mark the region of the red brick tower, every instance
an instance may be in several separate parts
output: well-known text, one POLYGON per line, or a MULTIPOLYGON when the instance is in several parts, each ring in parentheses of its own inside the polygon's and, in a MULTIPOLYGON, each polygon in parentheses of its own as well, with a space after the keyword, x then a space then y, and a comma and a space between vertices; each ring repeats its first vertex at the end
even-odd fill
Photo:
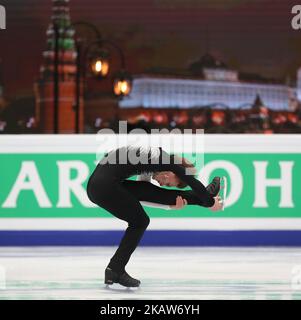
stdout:
MULTIPOLYGON (((69 0, 53 0, 53 12, 50 24, 47 31, 47 48, 43 53, 43 64, 40 70, 40 76, 38 81, 35 85, 36 105, 36 117, 41 129, 43 133, 54 133, 54 62, 55 54, 54 50, 55 46, 54 28, 54 24, 59 27, 59 95, 58 118, 58 133, 74 133, 76 126, 76 114, 74 108, 76 97, 76 53, 74 37, 75 32, 71 25, 69 10, 69 0)), ((83 132, 83 100, 81 95, 80 113, 79 120, 79 126, 80 132, 83 132)))

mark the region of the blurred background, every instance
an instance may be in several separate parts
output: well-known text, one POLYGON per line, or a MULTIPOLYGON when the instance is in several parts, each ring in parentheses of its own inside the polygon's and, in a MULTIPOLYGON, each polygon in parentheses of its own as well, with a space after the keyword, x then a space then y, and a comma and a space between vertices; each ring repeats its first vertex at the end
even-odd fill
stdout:
POLYGON ((131 298, 166 299, 261 299, 301 299, 301 203, 300 188, 301 166, 301 97, 301 30, 294 30, 292 19, 301 29, 301 14, 291 12, 297 0, 15 0, 1 0, 0 5, 0 294, 0 299, 127 299, 131 298), (95 153, 107 152, 99 147, 96 134, 100 129, 109 128, 118 133, 120 120, 127 120, 127 129, 142 128, 148 132, 152 129, 204 129, 205 156, 198 177, 206 186, 216 176, 226 176, 228 183, 225 210, 216 213, 198 206, 187 206, 180 210, 166 210, 144 207, 151 221, 130 267, 130 273, 143 279, 143 289, 137 293, 107 290, 101 287, 104 268, 123 236, 127 224, 90 202, 86 193, 86 184, 97 163, 95 153))
POLYGON ((118 120, 128 120, 129 129, 140 127, 149 130, 153 128, 204 128, 207 133, 301 133, 301 44, 299 32, 291 26, 293 1, 287 0, 230 0, 226 1, 210 0, 130 0, 125 2, 121 0, 45 0, 41 1, 35 0, 5 0, 0 3, 6 8, 7 29, 0 32, 0 134, 65 133, 94 133, 103 127, 118 130, 118 120))

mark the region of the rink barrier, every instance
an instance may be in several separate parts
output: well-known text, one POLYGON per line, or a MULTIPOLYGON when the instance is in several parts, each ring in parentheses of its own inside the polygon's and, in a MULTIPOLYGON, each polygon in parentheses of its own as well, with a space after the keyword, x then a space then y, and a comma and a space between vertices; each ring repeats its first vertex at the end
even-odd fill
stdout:
MULTIPOLYGON (((301 135, 205 135, 205 167, 200 174, 200 180, 206 184, 215 175, 226 175, 229 181, 229 191, 228 206, 225 211, 217 213, 195 206, 190 206, 180 211, 168 211, 151 208, 145 208, 151 219, 151 223, 140 245, 196 246, 301 246, 301 198, 300 194, 301 160, 301 135)), ((0 245, 6 246, 15 245, 117 245, 126 227, 126 223, 114 218, 105 211, 92 205, 87 199, 84 190, 85 184, 96 163, 95 155, 98 145, 94 135, 1 135, 0 140, 0 245), (84 180, 78 195, 64 189, 64 179, 68 179, 68 174, 84 180)))
MULTIPOLYGON (((160 230, 154 231, 146 231, 140 243, 141 246, 239 246, 243 247, 262 246, 301 246, 301 231, 284 230, 280 231, 267 231, 265 230, 255 231, 188 231, 184 230, 180 231, 160 230)), ((117 246, 119 243, 124 233, 123 231, 0 231, 0 246, 117 246)))

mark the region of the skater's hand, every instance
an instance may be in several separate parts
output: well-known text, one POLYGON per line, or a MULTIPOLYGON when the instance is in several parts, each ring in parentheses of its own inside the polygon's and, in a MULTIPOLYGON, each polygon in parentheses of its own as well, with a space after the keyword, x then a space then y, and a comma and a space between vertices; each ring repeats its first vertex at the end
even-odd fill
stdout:
POLYGON ((214 197, 214 199, 215 201, 213 206, 211 207, 210 208, 211 211, 218 211, 222 210, 223 206, 222 202, 221 201, 221 197, 219 196, 218 196, 214 197))
POLYGON ((172 210, 173 209, 182 209, 186 204, 187 206, 187 200, 182 198, 181 196, 178 196, 176 200, 176 205, 172 205, 170 206, 172 210))

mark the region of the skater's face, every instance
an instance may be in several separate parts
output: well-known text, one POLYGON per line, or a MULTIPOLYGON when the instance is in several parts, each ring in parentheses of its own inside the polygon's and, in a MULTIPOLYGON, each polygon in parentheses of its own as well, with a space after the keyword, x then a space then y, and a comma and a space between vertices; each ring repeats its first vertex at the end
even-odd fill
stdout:
POLYGON ((179 185, 180 181, 178 177, 172 172, 166 171, 162 172, 159 172, 154 174, 153 179, 157 181, 160 185, 161 186, 177 187, 179 185))

